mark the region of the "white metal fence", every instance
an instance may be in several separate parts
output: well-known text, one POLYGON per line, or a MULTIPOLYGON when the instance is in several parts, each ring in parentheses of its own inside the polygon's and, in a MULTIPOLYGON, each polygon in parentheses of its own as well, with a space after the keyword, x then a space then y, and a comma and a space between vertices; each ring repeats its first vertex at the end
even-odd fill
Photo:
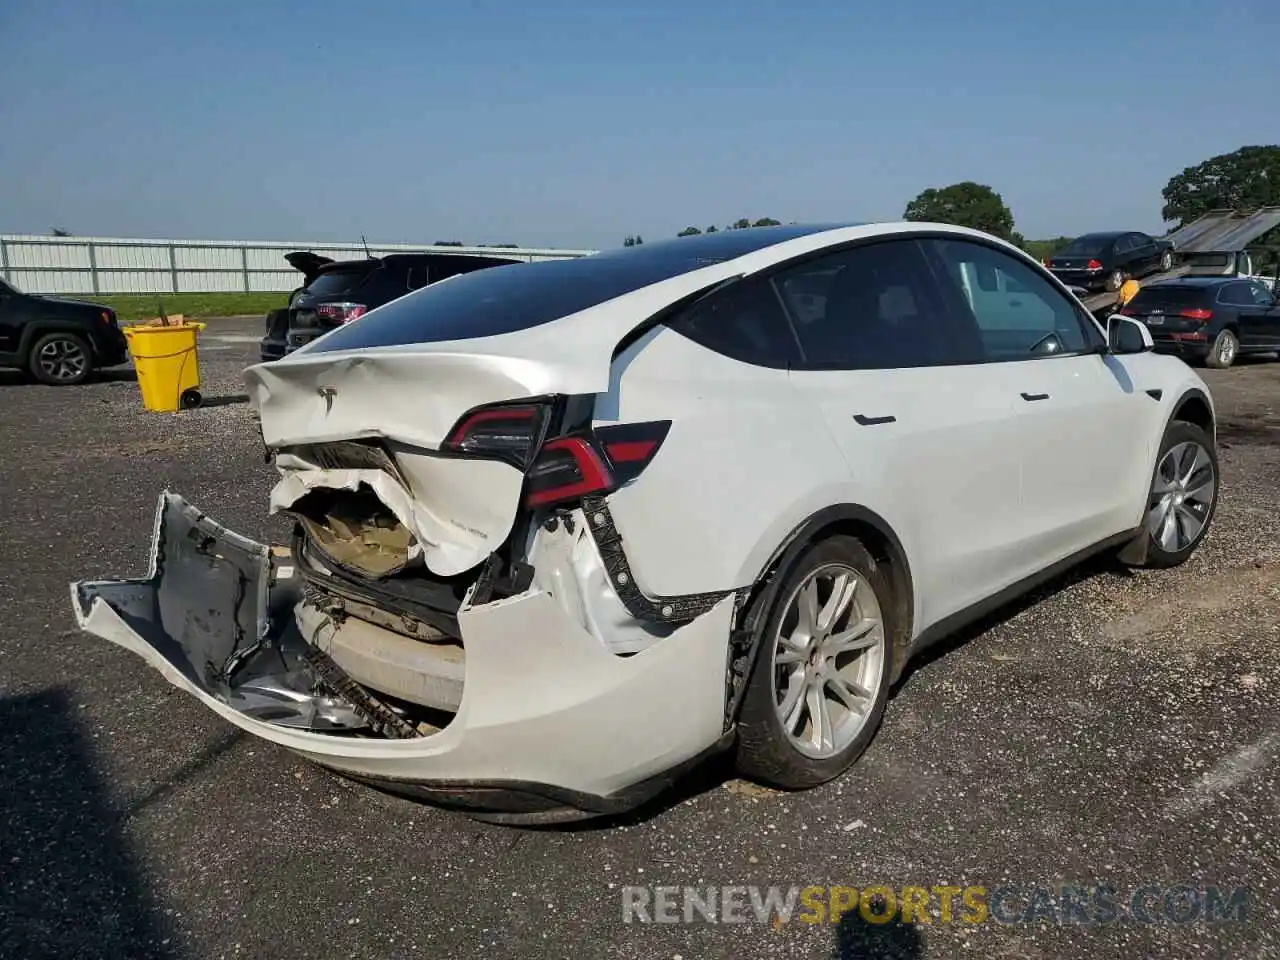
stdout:
MULTIPOLYGON (((0 275, 25 292, 60 294, 290 291, 298 286, 300 274, 284 261, 284 253, 306 249, 337 260, 364 258, 364 245, 298 241, 216 241, 37 236, 0 234, 0 275)), ((368 251, 376 256, 402 252, 434 252, 499 256, 528 261, 580 257, 595 251, 490 247, 472 247, 371 243, 368 251)))

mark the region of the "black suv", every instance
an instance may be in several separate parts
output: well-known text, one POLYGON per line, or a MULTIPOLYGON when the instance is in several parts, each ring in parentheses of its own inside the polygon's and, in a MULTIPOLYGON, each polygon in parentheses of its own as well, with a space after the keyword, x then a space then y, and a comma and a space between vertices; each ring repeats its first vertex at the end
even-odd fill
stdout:
POLYGON ((266 334, 261 342, 261 357, 264 362, 278 359, 327 332, 409 292, 455 275, 491 267, 522 262, 514 259, 463 254, 417 253, 395 254, 379 258, 336 262, 310 252, 296 252, 287 255, 286 260, 304 275, 304 285, 291 294, 288 307, 273 311, 266 317, 266 334))
POLYGON ((1229 367, 1239 355, 1280 352, 1280 301, 1266 285, 1254 279, 1238 277, 1187 276, 1151 284, 1145 287, 1119 312, 1144 322, 1150 331, 1157 352, 1170 353, 1217 368, 1229 367))
POLYGON ((0 367, 23 369, 40 382, 52 385, 73 385, 83 382, 98 369, 120 365, 128 359, 127 345, 114 311, 92 303, 26 294, 0 279, 0 367))

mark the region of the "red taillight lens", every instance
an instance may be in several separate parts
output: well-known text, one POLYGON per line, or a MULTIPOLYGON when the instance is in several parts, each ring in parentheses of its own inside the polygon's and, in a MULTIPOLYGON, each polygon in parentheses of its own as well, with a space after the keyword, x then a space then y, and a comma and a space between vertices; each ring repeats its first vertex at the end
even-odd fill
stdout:
POLYGON ((591 494, 609 492, 615 485, 614 478, 603 459, 589 440, 584 437, 566 437, 548 441, 541 449, 527 476, 526 506, 533 507, 575 499, 591 494))
POLYGON ((1087 269, 1092 270, 1102 270, 1102 263, 1095 259, 1090 259, 1087 264, 1087 269))
POLYGON ((510 404, 478 408, 470 411, 462 417, 450 432, 442 447, 445 451, 460 454, 502 459, 525 470, 542 440, 547 408, 539 404, 510 404))
POLYGON ((670 420, 610 425, 544 441, 550 406, 541 402, 524 402, 477 407, 462 416, 441 445, 443 452, 504 460, 526 471, 526 507, 540 507, 577 500, 593 494, 605 494, 636 478, 650 463, 668 435, 670 420))
POLYGON ((1041 263, 1047 268, 1051 267, 1051 262, 1049 258, 1044 258, 1041 263))
POLYGON ((1180 311, 1179 315, 1182 317, 1199 321, 1206 322, 1212 319, 1213 314, 1211 310, 1200 308, 1190 309, 1180 311))
POLYGON ((589 495, 607 493, 637 478, 653 459, 669 432, 671 421, 652 421, 598 427, 588 435, 558 438, 547 442, 540 451, 528 474, 526 506, 535 507, 575 500, 589 495))
POLYGON ((368 312, 368 308, 365 304, 349 303, 319 304, 315 309, 317 316, 338 323, 347 323, 353 321, 368 312))

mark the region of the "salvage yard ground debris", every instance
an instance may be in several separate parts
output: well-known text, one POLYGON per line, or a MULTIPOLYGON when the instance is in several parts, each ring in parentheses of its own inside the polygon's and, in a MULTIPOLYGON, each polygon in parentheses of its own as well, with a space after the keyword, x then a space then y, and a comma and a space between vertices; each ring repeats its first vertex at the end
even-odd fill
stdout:
MULTIPOLYGON (((45 388, 0 371, 0 606, 7 614, 0 640, 0 956, 146 956, 172 960, 230 955, 311 958, 366 956, 673 957, 992 957, 1277 956, 1280 942, 1272 911, 1280 898, 1280 501, 1280 363, 1248 361, 1226 371, 1205 371, 1221 417, 1222 502, 1210 536, 1192 561, 1175 571, 1129 573, 1102 562, 1075 571, 913 663, 889 705, 884 727, 851 774, 802 795, 759 789, 707 770, 662 805, 620 823, 572 830, 522 831, 481 824, 351 784, 237 732, 129 654, 77 631, 68 611, 67 583, 79 577, 144 570, 157 492, 177 489, 237 531, 281 543, 288 522, 265 515, 271 483, 251 405, 237 400, 168 416, 143 413, 136 383, 123 369, 78 389, 45 388), (623 885, 1059 884, 1249 886, 1250 908, 1244 923, 897 926, 622 923, 623 885)), ((200 338, 206 397, 242 397, 241 369, 256 359, 261 319, 216 321, 200 338)))

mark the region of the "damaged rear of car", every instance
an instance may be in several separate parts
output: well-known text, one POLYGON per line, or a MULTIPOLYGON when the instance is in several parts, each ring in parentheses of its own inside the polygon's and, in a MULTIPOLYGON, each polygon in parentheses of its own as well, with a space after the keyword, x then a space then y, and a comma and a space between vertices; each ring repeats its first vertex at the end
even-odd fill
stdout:
POLYGON ((662 320, 739 275, 730 262, 769 244, 807 236, 818 228, 792 227, 727 236, 714 251, 690 245, 508 267, 459 276, 396 300, 278 360, 245 371, 265 442, 281 477, 270 494, 270 509, 294 520, 292 542, 268 547, 229 531, 174 493, 159 498, 149 576, 135 580, 78 582, 71 589, 80 627, 133 651, 230 722, 345 775, 493 819, 547 822, 618 812, 647 800, 685 769, 732 740, 732 703, 742 681, 741 652, 730 643, 754 581, 737 558, 717 570, 691 557, 683 589, 663 590, 662 560, 651 551, 639 570, 614 516, 616 494, 634 487, 674 443, 677 463, 693 448, 648 388, 623 401, 622 374, 662 320))

